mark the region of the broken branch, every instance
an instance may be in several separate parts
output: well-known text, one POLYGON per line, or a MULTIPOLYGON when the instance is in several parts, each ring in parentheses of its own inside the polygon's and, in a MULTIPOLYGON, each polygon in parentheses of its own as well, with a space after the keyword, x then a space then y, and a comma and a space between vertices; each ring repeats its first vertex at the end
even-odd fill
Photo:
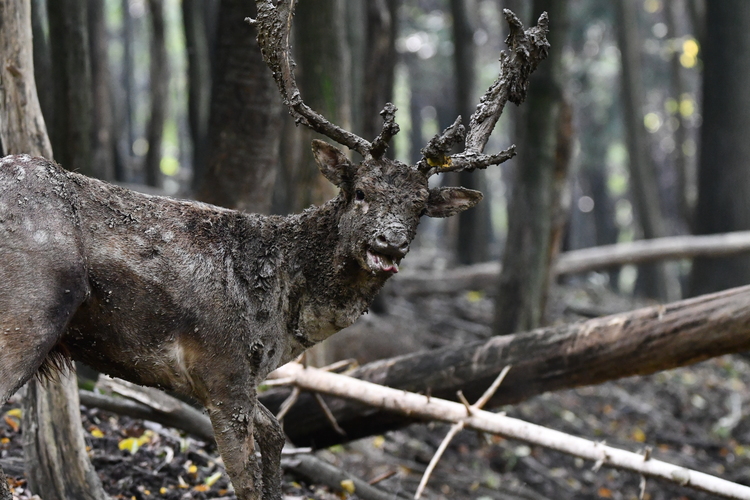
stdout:
POLYGON ((294 377, 296 385, 304 389, 342 397, 387 410, 428 419, 454 423, 463 422, 464 427, 495 434, 548 448, 616 468, 630 471, 733 499, 750 499, 750 487, 727 481, 711 475, 688 469, 652 458, 645 460, 643 455, 619 449, 509 417, 477 409, 472 415, 466 417, 466 410, 462 404, 381 386, 376 384, 291 363, 279 368, 285 377, 294 377))

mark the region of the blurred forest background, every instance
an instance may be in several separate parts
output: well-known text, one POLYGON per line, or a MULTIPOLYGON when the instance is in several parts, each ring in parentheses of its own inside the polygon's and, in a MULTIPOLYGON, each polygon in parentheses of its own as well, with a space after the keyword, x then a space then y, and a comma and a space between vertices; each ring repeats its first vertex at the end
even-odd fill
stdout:
MULTIPOLYGON (((749 177, 745 171, 749 101, 742 82, 750 68, 742 55, 750 40, 743 28, 750 6, 740 0, 705 4, 698 0, 561 1, 479 0, 319 0, 299 2, 293 42, 299 83, 305 101, 328 118, 368 139, 379 131, 379 112, 386 101, 396 102, 401 129, 390 154, 405 162, 416 163, 427 140, 461 115, 466 119, 495 76, 505 30, 501 8, 512 8, 527 25, 543 10, 550 10, 552 53, 533 81, 527 105, 507 111, 487 149, 495 152, 515 142, 521 154, 502 168, 440 180, 482 189, 487 200, 479 207, 446 224, 429 220, 416 245, 439 267, 503 260, 505 270, 499 279, 498 311, 497 332, 506 333, 539 325, 542 319, 550 265, 555 252, 647 238, 732 231, 750 227, 749 177)), ((284 110, 254 42, 254 30, 242 21, 254 15, 254 2, 237 0, 33 0, 34 57, 39 94, 57 160, 65 167, 108 180, 148 186, 155 191, 249 211, 285 214, 325 201, 334 194, 313 166, 309 145, 313 133, 295 127, 284 110)), ((670 300, 749 282, 748 259, 735 258, 623 267, 569 279, 593 281, 621 293, 670 300)))
MULTIPOLYGON (((332 121, 371 141, 380 130, 383 104, 394 101, 401 130, 388 154, 407 163, 416 163, 426 142, 462 114, 465 124, 482 95, 496 77, 507 28, 501 9, 512 9, 528 28, 546 10, 550 18, 550 54, 534 74, 525 104, 507 107, 486 150, 495 153, 515 142, 519 153, 515 159, 488 171, 438 176, 437 181, 482 190, 485 202, 451 220, 425 220, 400 273, 391 280, 367 316, 350 330, 334 336, 328 348, 310 356, 321 366, 337 358, 358 358, 360 363, 422 349, 457 346, 535 327, 628 310, 649 301, 665 302, 750 283, 750 257, 691 257, 633 265, 618 264, 578 273, 560 271, 561 258, 579 249, 673 236, 723 233, 750 229, 750 91, 750 2, 741 0, 299 0, 292 42, 303 101, 332 121), (582 292, 593 300, 576 306, 582 292)), ((195 199, 250 212, 287 214, 327 201, 336 193, 315 167, 310 148, 313 133, 292 123, 256 45, 255 30, 243 21, 256 13, 252 0, 31 0, 36 84, 56 159, 64 167, 147 192, 195 199)), ((541 395, 521 405, 501 407, 510 414, 633 449, 637 443, 658 443, 658 452, 673 461, 746 483, 750 468, 750 424, 741 416, 750 399, 745 383, 750 367, 741 357, 723 357, 692 367, 611 383, 541 395)), ((429 498, 638 498, 639 477, 612 472, 596 476, 578 460, 496 438, 477 452, 471 437, 451 445, 450 469, 437 480, 429 498)), ((326 458, 366 477, 383 468, 394 470, 389 489, 415 490, 414 471, 422 470, 439 443, 431 428, 414 426, 349 445, 346 455, 325 449, 326 458)), ((324 431, 330 444, 355 438, 336 435, 324 419, 326 431, 305 429, 320 446, 324 431)), ((685 490, 673 486, 653 488, 643 498, 678 498, 685 490)), ((362 437, 377 433, 381 422, 354 422, 362 437)), ((127 486, 137 497, 139 482, 119 483, 109 471, 111 492, 127 486)), ((306 419, 291 412, 285 418, 298 426, 306 419)), ((111 460, 109 454, 95 464, 99 471, 111 460)))

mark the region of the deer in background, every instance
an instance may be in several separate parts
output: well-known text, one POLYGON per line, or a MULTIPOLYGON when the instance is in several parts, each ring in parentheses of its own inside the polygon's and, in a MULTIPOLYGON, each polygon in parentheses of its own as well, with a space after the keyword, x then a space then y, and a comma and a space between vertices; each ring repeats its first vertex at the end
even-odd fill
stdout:
POLYGON ((51 373, 76 359, 108 375, 193 396, 207 408, 225 465, 239 499, 281 499, 280 456, 285 437, 275 417, 257 401, 256 386, 274 369, 353 322, 365 311, 386 280, 398 271, 422 216, 449 217, 473 206, 482 199, 479 192, 457 187, 429 188, 428 178, 438 172, 480 169, 513 157, 513 148, 493 156, 481 153, 506 101, 522 102, 529 74, 546 53, 546 17, 526 32, 512 13, 505 12, 513 30, 508 42, 513 54, 501 56, 502 73, 472 117, 465 153, 450 155, 450 149, 465 137, 460 119, 423 149, 424 158, 414 167, 384 157, 388 142, 398 131, 393 104, 385 105, 383 132, 371 143, 332 124, 303 104, 295 83, 288 39, 295 1, 257 0, 258 41, 291 114, 301 123, 360 153, 364 160, 354 164, 336 147, 317 139, 312 146, 321 173, 341 191, 326 204, 286 217, 242 213, 197 202, 141 194, 64 170, 49 160, 21 155, 0 159, 0 355, 0 397, 4 401, 37 372, 51 373), (255 441, 261 450, 260 464, 255 457, 255 441))

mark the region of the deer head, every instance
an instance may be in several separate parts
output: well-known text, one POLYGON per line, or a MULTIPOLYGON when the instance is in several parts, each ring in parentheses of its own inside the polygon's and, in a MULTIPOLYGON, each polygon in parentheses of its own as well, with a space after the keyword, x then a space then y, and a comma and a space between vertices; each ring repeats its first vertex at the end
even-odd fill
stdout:
POLYGON ((372 273, 398 273, 399 262, 407 253, 421 216, 447 217, 476 205, 482 198, 481 192, 457 187, 428 188, 428 177, 418 169, 387 158, 369 158, 358 164, 353 163, 337 148, 323 141, 314 140, 312 145, 314 156, 323 175, 339 188, 344 207, 339 224, 339 236, 347 254, 354 257, 363 269, 372 273))
POLYGON ((460 117, 440 135, 436 135, 422 150, 423 158, 414 166, 385 158, 389 140, 400 130, 395 118, 396 107, 388 102, 380 113, 384 120, 380 134, 370 142, 331 123, 304 103, 295 80, 289 39, 296 0, 256 0, 257 18, 245 20, 259 29, 257 38, 264 59, 272 71, 284 102, 297 124, 302 124, 361 154, 364 161, 353 164, 342 151, 323 141, 313 140, 313 152, 322 174, 342 191, 339 195, 345 207, 339 225, 339 235, 347 253, 355 258, 363 269, 374 274, 397 272, 400 259, 404 257, 414 236, 421 216, 448 217, 474 206, 483 198, 480 192, 459 187, 428 188, 428 180, 432 175, 443 172, 471 170, 501 163, 515 156, 515 145, 495 155, 483 155, 483 149, 507 101, 519 104, 524 100, 530 74, 547 54, 549 46, 546 39, 548 24, 546 12, 540 17, 537 26, 526 31, 513 13, 506 9, 504 13, 511 29, 507 41, 511 54, 501 53, 500 76, 484 95, 471 118, 467 134, 460 117), (465 152, 450 155, 451 148, 465 140, 465 152))

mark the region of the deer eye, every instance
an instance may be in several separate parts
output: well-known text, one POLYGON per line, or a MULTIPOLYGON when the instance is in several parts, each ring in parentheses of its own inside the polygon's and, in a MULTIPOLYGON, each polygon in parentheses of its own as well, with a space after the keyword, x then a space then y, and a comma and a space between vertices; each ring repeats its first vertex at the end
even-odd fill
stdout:
POLYGON ((355 192, 355 199, 358 201, 362 201, 365 199, 365 195, 363 191, 358 189, 355 192))

